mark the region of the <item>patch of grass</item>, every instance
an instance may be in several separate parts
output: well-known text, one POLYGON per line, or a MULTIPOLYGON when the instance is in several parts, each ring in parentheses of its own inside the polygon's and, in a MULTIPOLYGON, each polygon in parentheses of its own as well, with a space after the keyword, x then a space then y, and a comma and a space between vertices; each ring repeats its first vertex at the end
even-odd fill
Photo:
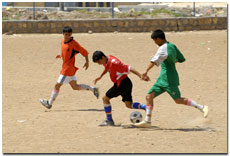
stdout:
POLYGON ((21 18, 22 14, 23 13, 18 13, 15 18, 15 19, 19 20, 21 18))
POLYGON ((88 14, 89 11, 86 9, 81 9, 77 10, 73 10, 72 12, 76 13, 87 14, 88 14))
POLYGON ((88 15, 97 14, 95 12, 89 11, 87 13, 88 15))
POLYGON ((99 17, 102 18, 109 18, 111 16, 107 14, 100 14, 99 17))
POLYGON ((134 13, 133 11, 133 16, 136 17, 144 15, 150 15, 152 13, 145 11, 135 11, 134 13))
POLYGON ((120 14, 115 14, 115 17, 122 18, 123 18, 127 17, 127 13, 123 12, 120 14))
POLYGON ((7 17, 3 17, 2 20, 9 20, 9 18, 7 17))
POLYGON ((148 11, 138 11, 140 12, 136 12, 140 15, 150 15, 152 13, 148 11))
POLYGON ((176 17, 184 17, 185 15, 180 13, 172 12, 172 16, 173 15, 176 17))
POLYGON ((89 12, 85 9, 81 9, 79 10, 74 10, 74 11, 82 13, 86 13, 89 12))
POLYGON ((163 8, 164 9, 157 9, 151 12, 153 13, 150 13, 154 16, 156 16, 161 13, 163 13, 175 16, 175 17, 179 17, 184 16, 182 14, 171 11, 168 10, 163 8))

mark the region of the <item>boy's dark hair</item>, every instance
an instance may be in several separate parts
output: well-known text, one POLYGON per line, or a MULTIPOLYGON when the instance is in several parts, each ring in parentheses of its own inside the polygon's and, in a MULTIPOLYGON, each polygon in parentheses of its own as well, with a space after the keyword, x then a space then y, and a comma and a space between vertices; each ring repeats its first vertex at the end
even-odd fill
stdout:
POLYGON ((72 28, 69 26, 65 26, 63 29, 63 33, 67 32, 68 33, 72 33, 72 28))
POLYGON ((105 57, 107 56, 101 51, 96 51, 93 53, 92 60, 93 58, 93 62, 97 62, 98 60, 102 59, 103 55, 105 57))
POLYGON ((160 38, 161 39, 166 39, 165 36, 164 32, 162 30, 158 29, 159 30, 156 30, 152 33, 151 38, 154 39, 160 38))

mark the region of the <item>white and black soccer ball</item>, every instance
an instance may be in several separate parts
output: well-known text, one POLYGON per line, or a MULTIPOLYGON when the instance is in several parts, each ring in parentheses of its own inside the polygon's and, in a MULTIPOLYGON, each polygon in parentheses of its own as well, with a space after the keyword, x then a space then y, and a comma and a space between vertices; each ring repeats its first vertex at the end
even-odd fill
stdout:
POLYGON ((142 114, 140 112, 136 111, 134 113, 133 111, 130 115, 130 121, 135 124, 136 123, 138 123, 142 121, 142 114))

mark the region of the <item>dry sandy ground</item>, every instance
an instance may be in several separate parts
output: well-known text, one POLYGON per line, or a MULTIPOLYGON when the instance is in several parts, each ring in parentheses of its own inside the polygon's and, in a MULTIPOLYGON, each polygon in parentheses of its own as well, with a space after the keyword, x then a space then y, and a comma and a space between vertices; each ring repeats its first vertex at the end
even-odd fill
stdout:
MULTIPOLYGON (((180 88, 182 96, 191 98, 201 104, 209 105, 210 111, 208 118, 204 119, 201 112, 194 108, 181 105, 176 105, 167 92, 155 99, 155 103, 152 120, 152 127, 147 129, 130 127, 129 115, 134 110, 126 108, 120 97, 111 100, 116 127, 100 127, 96 126, 106 117, 103 109, 102 98, 105 93, 112 85, 108 74, 97 84, 101 92, 100 100, 96 99, 91 92, 83 91, 73 91, 69 85, 63 86, 57 99, 52 109, 48 110, 39 103, 39 98, 49 98, 60 71, 62 61, 55 59, 56 54, 60 54, 60 42, 62 38, 62 34, 30 34, 2 36, 2 104, 2 147, 3 153, 227 153, 227 30, 221 31, 166 32, 167 40, 176 44, 187 60, 182 64, 177 64, 181 84, 180 88)), ((81 55, 76 55, 76 64, 80 69, 77 73, 78 82, 93 85, 93 80, 103 71, 103 67, 93 63, 91 59, 93 51, 101 50, 107 54, 112 54, 142 73, 147 66, 151 57, 155 54, 157 47, 150 38, 151 33, 102 33, 100 34, 73 34, 76 40, 90 52, 90 67, 86 72, 82 67, 85 61, 81 55)), ((145 96, 160 73, 160 67, 154 67, 149 74, 151 82, 140 81, 138 77, 133 74, 129 76, 133 82, 133 100, 145 103, 145 96)))

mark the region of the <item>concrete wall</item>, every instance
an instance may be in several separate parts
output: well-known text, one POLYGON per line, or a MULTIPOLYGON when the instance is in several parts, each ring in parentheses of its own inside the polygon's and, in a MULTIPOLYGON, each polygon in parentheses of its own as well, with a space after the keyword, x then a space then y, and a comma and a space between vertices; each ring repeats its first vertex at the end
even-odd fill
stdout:
POLYGON ((64 20, 32 21, 2 21, 2 33, 8 33, 6 32, 13 33, 62 33, 62 28, 67 25, 73 28, 74 33, 84 33, 90 30, 97 33, 104 32, 112 32, 116 31, 123 32, 149 32, 155 29, 161 29, 165 31, 180 31, 203 30, 218 30, 227 29, 227 17, 192 17, 188 18, 167 18, 161 19, 163 18, 155 19, 104 19, 82 20, 68 20, 62 21, 64 20))

